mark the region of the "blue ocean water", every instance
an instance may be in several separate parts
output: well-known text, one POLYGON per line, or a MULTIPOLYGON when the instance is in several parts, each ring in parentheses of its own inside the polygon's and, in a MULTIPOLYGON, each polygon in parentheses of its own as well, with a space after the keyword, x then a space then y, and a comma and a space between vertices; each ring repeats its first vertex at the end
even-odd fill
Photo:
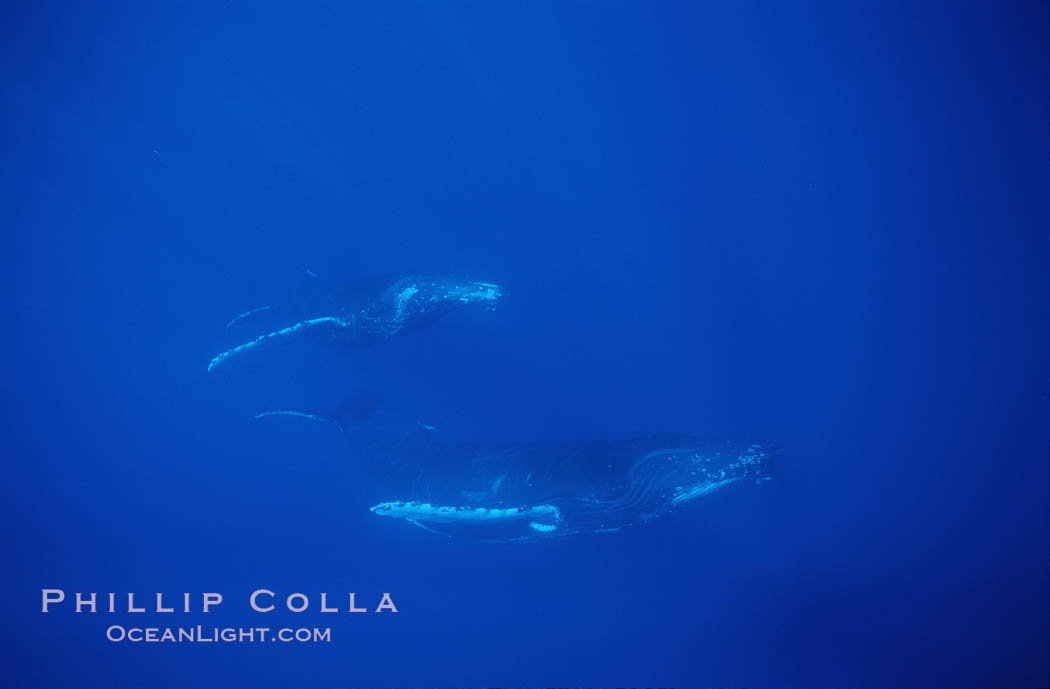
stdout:
POLYGON ((4 5, 0 49, 5 127, 2 201, 3 360, 5 687, 670 686, 1030 687, 1050 685, 1050 309, 1048 303, 1050 8, 1046 3, 258 3, 20 3, 4 5), (773 482, 730 487, 636 529, 527 544, 488 544, 443 537, 368 513, 377 492, 334 428, 253 420, 259 410, 336 404, 359 389, 381 391, 384 413, 463 438, 527 442, 685 432, 774 443, 782 453, 773 482), (500 282, 508 294, 495 312, 457 315, 424 331, 351 353, 308 342, 209 375, 206 362, 229 344, 223 324, 237 314, 295 292, 315 277, 348 278, 432 267, 500 282), (117 643, 105 639, 108 625, 331 626, 331 643, 117 643), (202 614, 40 612, 43 588, 73 592, 223 593, 219 610, 202 614), (319 614, 317 594, 371 599, 391 591, 399 614, 319 614), (310 612, 251 613, 246 596, 257 588, 311 596, 310 612))

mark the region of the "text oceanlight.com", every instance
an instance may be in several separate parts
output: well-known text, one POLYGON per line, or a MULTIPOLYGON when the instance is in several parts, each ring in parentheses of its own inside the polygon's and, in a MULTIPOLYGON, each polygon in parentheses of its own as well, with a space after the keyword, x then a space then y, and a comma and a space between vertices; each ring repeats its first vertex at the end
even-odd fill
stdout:
POLYGON ((212 643, 297 642, 302 643, 331 642, 331 628, 282 628, 275 630, 267 627, 231 628, 205 627, 201 625, 189 627, 124 627, 120 625, 112 625, 106 629, 106 638, 112 642, 137 642, 212 643))

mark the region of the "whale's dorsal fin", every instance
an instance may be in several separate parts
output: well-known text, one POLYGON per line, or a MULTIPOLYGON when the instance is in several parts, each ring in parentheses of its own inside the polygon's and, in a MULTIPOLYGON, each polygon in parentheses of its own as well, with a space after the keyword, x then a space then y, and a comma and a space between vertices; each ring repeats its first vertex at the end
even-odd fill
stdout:
POLYGON ((357 394, 324 415, 333 419, 342 427, 367 424, 372 418, 382 402, 382 394, 377 390, 368 390, 357 394))

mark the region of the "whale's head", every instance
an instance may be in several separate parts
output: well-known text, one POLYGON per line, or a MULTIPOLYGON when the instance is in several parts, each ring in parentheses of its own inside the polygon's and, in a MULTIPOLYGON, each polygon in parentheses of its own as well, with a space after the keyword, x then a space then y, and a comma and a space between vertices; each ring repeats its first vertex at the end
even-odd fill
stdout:
POLYGON ((769 444, 709 440, 693 435, 675 434, 648 438, 621 446, 593 484, 591 490, 563 508, 571 531, 615 531, 627 526, 642 524, 736 483, 759 483, 770 480, 777 450, 769 444))
POLYGON ((423 313, 471 305, 479 305, 493 309, 503 296, 503 289, 496 283, 465 279, 458 275, 425 274, 411 274, 398 280, 388 287, 376 302, 382 308, 389 308, 393 316, 403 316, 410 313, 423 313))
POLYGON ((495 283, 466 279, 459 276, 423 273, 406 275, 389 286, 371 306, 362 313, 361 323, 366 327, 373 328, 385 338, 399 331, 424 327, 442 315, 467 308, 494 309, 504 294, 501 286, 495 283))
POLYGON ((691 443, 687 441, 682 446, 657 449, 640 457, 634 469, 637 475, 631 479, 635 485, 642 485, 650 498, 655 499, 657 507, 663 506, 665 510, 688 502, 736 482, 759 482, 769 480, 777 453, 774 447, 760 443, 740 444, 730 442, 716 443, 691 443))

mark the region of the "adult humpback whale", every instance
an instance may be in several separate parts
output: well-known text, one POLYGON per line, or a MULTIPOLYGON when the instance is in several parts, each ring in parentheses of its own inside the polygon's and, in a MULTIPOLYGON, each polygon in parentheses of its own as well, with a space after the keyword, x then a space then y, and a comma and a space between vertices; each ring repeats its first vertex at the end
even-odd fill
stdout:
POLYGON ((490 541, 521 542, 584 533, 615 532, 629 526, 646 523, 682 505, 734 483, 768 481, 777 450, 766 444, 713 440, 689 434, 665 434, 618 441, 586 441, 555 444, 523 444, 462 442, 443 439, 435 429, 419 424, 401 437, 382 437, 349 420, 358 413, 345 411, 326 414, 286 411, 266 412, 257 416, 299 416, 340 426, 353 446, 353 454, 378 481, 385 500, 370 508, 375 515, 400 518, 433 532, 490 541))
POLYGON ((284 319, 279 325, 260 334, 215 356, 208 365, 209 372, 232 357, 269 343, 309 334, 327 340, 354 346, 361 346, 387 339, 402 332, 418 329, 429 324, 442 315, 465 307, 478 306, 493 308, 502 296, 500 285, 439 273, 414 273, 396 279, 362 280, 326 286, 307 299, 302 299, 290 306, 270 305, 252 309, 232 319, 226 327, 266 317, 284 319))

